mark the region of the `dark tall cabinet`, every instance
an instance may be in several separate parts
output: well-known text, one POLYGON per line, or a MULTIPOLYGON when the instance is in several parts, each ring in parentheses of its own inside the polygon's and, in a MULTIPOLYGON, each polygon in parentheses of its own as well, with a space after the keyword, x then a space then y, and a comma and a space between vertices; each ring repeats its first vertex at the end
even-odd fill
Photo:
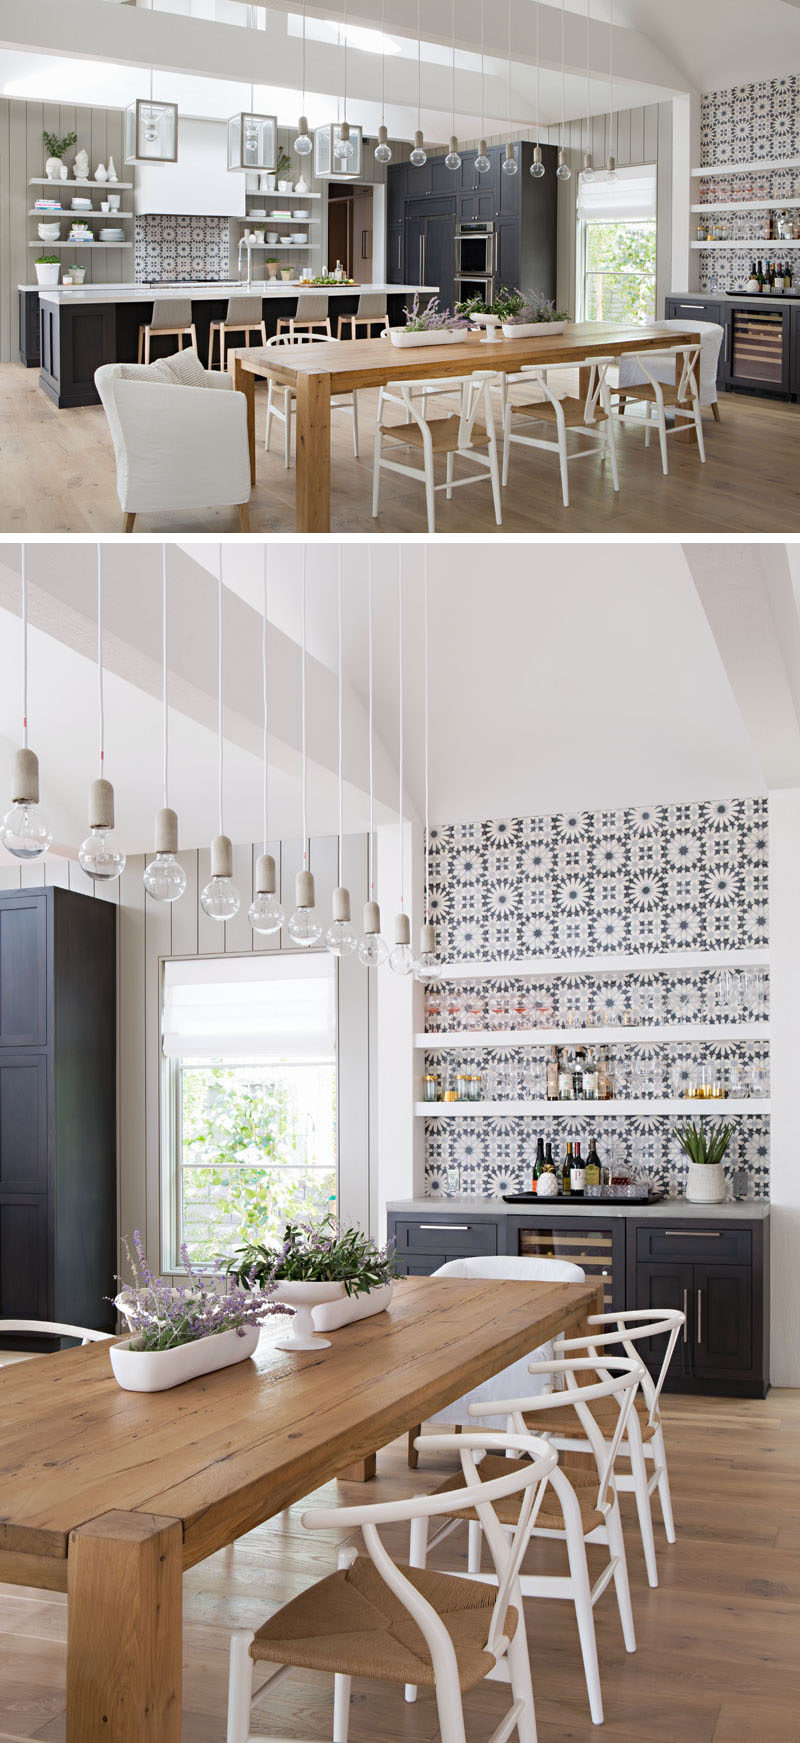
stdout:
POLYGON ((112 1331, 116 1259, 116 908, 105 901, 51 887, 0 893, 0 1318, 45 1318, 112 1331))

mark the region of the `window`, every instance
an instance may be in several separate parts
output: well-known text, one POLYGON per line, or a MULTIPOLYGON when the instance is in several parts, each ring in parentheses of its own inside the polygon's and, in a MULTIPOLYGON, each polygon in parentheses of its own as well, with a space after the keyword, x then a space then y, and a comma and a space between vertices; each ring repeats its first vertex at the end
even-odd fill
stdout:
POLYGON ((164 966, 162 1029, 165 1081, 164 1267, 178 1270, 184 1241, 192 1261, 202 1265, 232 1251, 244 1236, 279 1236, 288 1217, 316 1215, 335 1208, 337 1192, 336 1080, 336 965, 326 953, 300 957, 277 954, 167 962, 164 966))
POLYGON ((585 320, 612 320, 640 324, 656 318, 656 170, 655 166, 619 168, 615 182, 607 182, 602 175, 588 183, 581 178, 578 197, 578 298, 580 317, 585 320))

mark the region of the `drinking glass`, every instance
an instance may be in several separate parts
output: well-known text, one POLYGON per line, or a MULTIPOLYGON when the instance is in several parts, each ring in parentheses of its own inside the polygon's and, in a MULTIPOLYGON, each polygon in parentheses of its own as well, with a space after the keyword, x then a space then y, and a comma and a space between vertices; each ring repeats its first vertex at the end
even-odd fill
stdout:
POLYGON ((461 1028, 464 1006, 464 995, 461 991, 454 989, 446 994, 444 1005, 444 1026, 447 1031, 456 1031, 461 1028))
POLYGON ((442 993, 437 991, 428 991, 425 997, 425 1026, 427 1031, 436 1032, 441 1030, 443 1019, 444 999, 442 993))
POLYGON ((523 1069, 523 1091, 525 1098, 534 1101, 544 1101, 546 1097, 546 1071, 545 1060, 538 1058, 533 1058, 528 1060, 523 1069))
POLYGON ((477 1031, 483 1028, 484 1022, 484 1002, 482 996, 477 990, 469 989, 463 994, 463 1021, 465 1029, 469 1031, 477 1031))
POLYGON ((487 1003, 487 1018, 488 1028, 493 1031, 503 1030, 507 1025, 507 995, 493 988, 488 994, 487 1003))

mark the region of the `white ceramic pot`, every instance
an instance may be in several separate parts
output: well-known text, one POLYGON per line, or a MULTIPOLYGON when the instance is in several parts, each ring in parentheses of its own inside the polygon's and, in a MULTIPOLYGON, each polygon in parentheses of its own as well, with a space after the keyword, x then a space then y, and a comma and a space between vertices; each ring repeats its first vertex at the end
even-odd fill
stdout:
POLYGON ((277 187, 277 191, 283 194, 288 194, 293 192, 293 181, 278 181, 277 187))
POLYGON ((346 1324, 366 1318, 385 1310, 391 1304, 395 1283, 391 1281, 366 1293, 353 1296, 344 1295, 341 1299, 316 1307, 312 1311, 313 1325, 318 1332, 326 1332, 334 1330, 346 1324))
POLYGON ((235 1330, 212 1334, 169 1350, 149 1352, 132 1348, 135 1339, 111 1345, 109 1350, 112 1368, 116 1379, 122 1389, 140 1392, 154 1392, 172 1388, 197 1377, 243 1361, 254 1353, 259 1339, 259 1326, 245 1326, 241 1335, 235 1330))
POLYGON ((315 1334, 314 1321, 312 1315, 313 1308, 340 1301, 345 1295, 344 1284, 339 1282, 280 1281, 274 1292, 274 1300, 295 1309, 291 1330, 286 1336, 277 1340, 275 1347, 282 1350, 295 1351, 313 1350, 330 1347, 329 1340, 315 1334))
POLYGON ((697 1203, 717 1203, 725 1200, 726 1192, 723 1163, 708 1164, 696 1163, 689 1161, 685 1197, 687 1201, 697 1203))
POLYGON ((504 322, 502 328, 504 336, 508 338, 521 338, 535 336, 556 336, 563 333, 567 322, 533 322, 517 324, 504 322))
POLYGON ((468 338, 468 329, 408 332, 405 328, 398 327, 390 330, 390 340, 397 348, 410 348, 424 345, 445 344, 464 341, 468 338))
POLYGON ((60 158, 50 157, 46 160, 45 167, 45 173, 47 178, 54 181, 63 180, 67 178, 67 167, 60 158))
POLYGON ((43 241, 55 241, 59 239, 61 232, 60 223, 41 223, 37 226, 39 238, 43 241))
POLYGON ((53 286, 59 283, 60 263, 44 263, 36 262, 37 283, 41 286, 53 286))

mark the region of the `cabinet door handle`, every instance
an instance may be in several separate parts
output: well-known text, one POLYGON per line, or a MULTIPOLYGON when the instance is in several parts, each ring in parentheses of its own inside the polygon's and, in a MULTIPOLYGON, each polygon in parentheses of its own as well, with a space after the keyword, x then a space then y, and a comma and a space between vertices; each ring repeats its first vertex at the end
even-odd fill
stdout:
POLYGON ((697 1343, 702 1344, 702 1289, 697 1289, 697 1343))
POLYGON ((425 286, 425 236, 420 236, 420 253, 419 258, 420 262, 419 269, 420 284, 425 286))
POLYGON ((683 1340, 685 1345, 688 1341, 688 1289, 683 1289, 683 1307, 684 1317, 683 1340))
POLYGON ((729 327, 727 323, 725 323, 724 330, 724 359, 727 363, 728 355, 728 345, 729 327))
POLYGON ((665 1236, 677 1238, 695 1238, 702 1239, 721 1238, 721 1231, 717 1230, 711 1231, 700 1231, 667 1229, 662 1231, 665 1236))
POLYGON ((422 1224, 418 1225, 421 1230, 429 1230, 459 1232, 469 1232, 470 1225, 463 1225, 441 1224, 422 1224))

